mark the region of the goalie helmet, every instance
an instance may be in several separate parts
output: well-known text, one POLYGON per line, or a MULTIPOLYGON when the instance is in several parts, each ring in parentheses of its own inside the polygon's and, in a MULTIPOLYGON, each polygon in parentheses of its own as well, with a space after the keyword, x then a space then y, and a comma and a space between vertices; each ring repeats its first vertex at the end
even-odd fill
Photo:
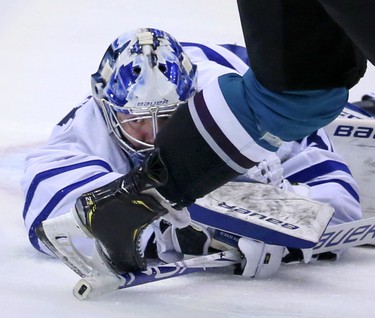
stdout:
POLYGON ((120 146, 131 155, 144 153, 153 149, 153 144, 138 139, 126 131, 121 124, 148 119, 152 120, 153 137, 158 132, 158 119, 171 116, 181 103, 186 102, 196 91, 196 66, 192 64, 179 43, 168 33, 157 29, 143 28, 126 33, 117 38, 108 48, 100 64, 98 71, 91 76, 92 89, 94 98, 102 110, 107 125, 119 142, 120 146), (118 117, 118 112, 131 115, 120 121, 118 117), (135 149, 134 144, 141 145, 141 149, 135 149))

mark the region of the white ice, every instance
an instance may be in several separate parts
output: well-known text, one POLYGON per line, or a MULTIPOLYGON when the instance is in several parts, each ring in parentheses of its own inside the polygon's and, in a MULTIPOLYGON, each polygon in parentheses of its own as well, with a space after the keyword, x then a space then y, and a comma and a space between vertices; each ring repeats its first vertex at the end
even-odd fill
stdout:
MULTIPOLYGON (((22 218, 23 198, 19 183, 23 168, 23 157, 28 150, 45 142, 52 128, 90 89, 89 75, 94 72, 108 44, 121 33, 132 28, 149 26, 165 29, 181 40, 220 43, 243 43, 235 0, 193 0, 187 1, 125 0, 70 0, 58 1, 36 0, 2 0, 0 4, 0 90, 1 94, 0 139, 0 193, 1 205, 0 256, 0 316, 6 318, 43 317, 207 317, 374 317, 375 306, 372 293, 375 283, 373 271, 375 264, 375 251, 371 248, 355 248, 349 251, 340 262, 333 263, 329 262, 306 265, 284 266, 274 278, 265 280, 247 280, 229 273, 210 273, 194 274, 161 282, 130 288, 93 301, 81 302, 73 297, 72 288, 78 279, 77 275, 57 260, 38 254, 29 244, 22 218)), ((363 80, 351 91, 350 100, 355 101, 373 89, 374 68, 370 66, 363 80)))

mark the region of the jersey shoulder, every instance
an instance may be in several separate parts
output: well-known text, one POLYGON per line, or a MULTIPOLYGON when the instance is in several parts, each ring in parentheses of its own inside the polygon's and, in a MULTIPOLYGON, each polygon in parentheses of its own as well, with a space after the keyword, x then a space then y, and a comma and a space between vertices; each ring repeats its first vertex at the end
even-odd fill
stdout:
POLYGON ((244 74, 248 70, 249 66, 249 62, 246 50, 246 48, 242 46, 234 44, 217 44, 205 43, 185 42, 181 42, 182 45, 186 53, 192 61, 194 63, 205 61, 211 61, 240 73, 240 74, 244 74))

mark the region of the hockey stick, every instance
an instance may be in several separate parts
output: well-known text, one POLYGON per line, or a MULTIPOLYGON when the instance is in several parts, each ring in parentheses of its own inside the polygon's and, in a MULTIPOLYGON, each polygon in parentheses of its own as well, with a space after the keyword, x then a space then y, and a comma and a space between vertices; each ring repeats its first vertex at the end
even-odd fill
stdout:
MULTIPOLYGON (((237 250, 231 250, 227 251, 193 258, 184 261, 157 266, 151 266, 145 271, 126 273, 111 281, 107 276, 103 277, 88 277, 80 280, 74 288, 74 295, 81 300, 94 297, 108 293, 119 289, 123 289, 143 284, 180 276, 192 273, 206 271, 210 269, 238 264, 241 260, 241 253, 237 250)), ((373 218, 365 219, 328 227, 322 236, 319 243, 313 248, 305 250, 304 256, 323 253, 330 251, 336 251, 366 244, 375 244, 375 217, 373 218)), ((215 238, 235 247, 237 246, 239 236, 228 233, 218 229, 215 234, 215 238)))
MULTIPOLYGON (((74 288, 74 295, 81 300, 98 296, 114 291, 118 289, 123 289, 143 284, 180 276, 192 273, 205 271, 217 267, 221 267, 233 265, 240 263, 241 259, 241 254, 237 249, 194 258, 184 261, 157 266, 151 266, 145 271, 126 273, 115 279, 111 280, 108 276, 88 277, 80 280, 74 288)), ((366 244, 375 244, 375 218, 370 218, 328 227, 322 236, 319 243, 315 247, 305 251, 305 257, 308 255, 319 254, 325 252, 345 249, 366 244)), ((216 239, 225 239, 225 243, 236 246, 240 237, 217 229, 215 235, 216 239)))
POLYGON ((368 244, 375 244, 375 217, 371 217, 373 218, 369 218, 328 227, 321 237, 319 242, 312 250, 314 254, 319 254, 324 252, 331 251, 346 249, 351 247, 363 245, 368 244))
POLYGON ((192 258, 173 263, 166 264, 155 266, 150 266, 146 271, 139 271, 121 274, 114 272, 104 260, 102 256, 101 249, 94 248, 90 256, 80 253, 75 247, 72 241, 73 237, 85 235, 81 229, 76 223, 73 215, 70 213, 46 221, 37 230, 38 236, 47 247, 63 262, 82 278, 76 285, 73 290, 74 295, 81 300, 110 293, 118 289, 122 289, 164 279, 176 277, 195 272, 200 272, 219 267, 224 267, 234 265, 241 262, 241 253, 236 249, 221 252, 192 258))
POLYGON ((157 266, 151 266, 145 271, 139 271, 121 274, 100 276, 92 276, 86 277, 80 280, 73 289, 73 293, 78 299, 82 300, 99 296, 112 292, 118 289, 123 289, 143 284, 157 281, 176 277, 192 273, 201 272, 220 267, 225 267, 237 264, 241 262, 241 253, 237 250, 229 250, 222 252, 196 257, 181 261, 157 266))

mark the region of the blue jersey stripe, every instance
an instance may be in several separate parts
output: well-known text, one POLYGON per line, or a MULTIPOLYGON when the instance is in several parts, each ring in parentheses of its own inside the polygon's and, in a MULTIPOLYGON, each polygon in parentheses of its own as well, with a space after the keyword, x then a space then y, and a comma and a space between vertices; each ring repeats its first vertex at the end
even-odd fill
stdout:
POLYGON ((222 44, 218 45, 221 46, 225 48, 229 51, 236 55, 239 58, 247 65, 249 66, 249 58, 247 53, 247 49, 245 47, 236 45, 234 44, 222 44))
POLYGON ((38 241, 38 238, 35 231, 38 226, 45 220, 47 219, 53 210, 62 199, 71 192, 76 189, 82 186, 107 174, 108 173, 102 172, 68 186, 62 189, 55 194, 41 212, 38 216, 33 222, 30 228, 29 233, 29 239, 31 243, 37 250, 41 251, 38 241))
POLYGON ((314 179, 318 175, 322 176, 328 174, 335 171, 343 171, 350 175, 351 175, 349 168, 344 164, 336 161, 328 160, 311 166, 287 177, 290 182, 306 183, 310 180, 314 179))
POLYGON ((60 167, 49 170, 44 171, 36 175, 31 183, 26 195, 26 198, 23 213, 23 217, 25 220, 26 215, 36 191, 37 187, 43 181, 47 179, 63 173, 84 167, 91 166, 100 166, 107 170, 108 172, 112 172, 112 169, 108 163, 104 161, 100 160, 90 160, 92 161, 83 162, 76 164, 69 165, 64 167, 60 167))
POLYGON ((197 47, 201 49, 209 60, 217 62, 217 63, 232 69, 235 70, 237 69, 225 58, 220 54, 212 49, 204 45, 196 43, 186 42, 181 42, 181 45, 187 47, 191 46, 193 47, 197 47))
POLYGON ((332 147, 332 145, 327 145, 322 138, 322 137, 317 134, 317 131, 316 131, 310 135, 307 138, 306 136, 307 146, 312 145, 310 146, 316 147, 322 149, 331 151, 332 147), (313 145, 314 144, 316 145, 313 145))
POLYGON ((332 179, 328 180, 325 180, 313 182, 308 182, 307 184, 312 187, 315 186, 322 184, 331 183, 335 183, 339 184, 349 193, 350 193, 353 198, 358 202, 360 202, 360 198, 358 194, 353 188, 351 185, 344 181, 339 179, 332 179))

